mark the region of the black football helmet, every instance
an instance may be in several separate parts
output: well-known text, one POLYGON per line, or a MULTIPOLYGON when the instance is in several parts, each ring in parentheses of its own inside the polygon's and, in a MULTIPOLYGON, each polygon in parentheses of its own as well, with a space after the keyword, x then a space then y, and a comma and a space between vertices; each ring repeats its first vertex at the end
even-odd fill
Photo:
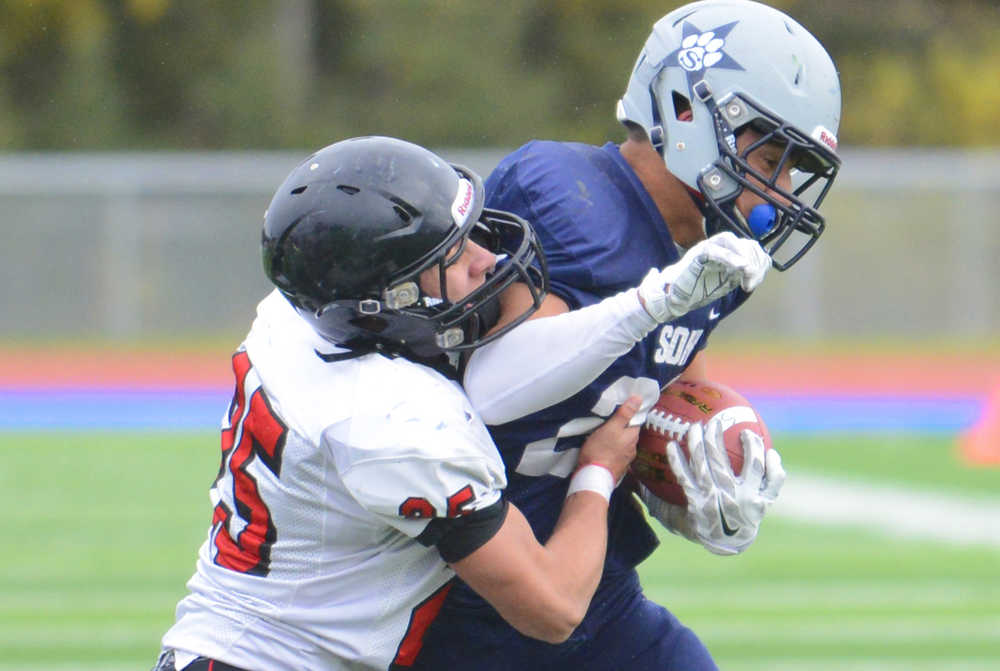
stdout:
POLYGON ((512 213, 484 208, 485 195, 481 179, 468 169, 450 163, 418 145, 387 137, 362 137, 341 141, 319 150, 294 169, 278 189, 266 213, 262 239, 263 266, 268 277, 320 335, 334 343, 358 352, 379 351, 422 359, 471 349, 490 342, 529 317, 539 306, 548 289, 548 274, 540 246, 531 225, 512 213), (461 254, 470 237, 498 255, 497 267, 481 286, 465 297, 448 297, 444 272, 461 254), (534 297, 533 305, 516 319, 486 336, 499 313, 497 296, 515 281, 526 284, 534 297), (419 274, 436 265, 444 294, 440 299, 425 295, 419 285, 419 274))

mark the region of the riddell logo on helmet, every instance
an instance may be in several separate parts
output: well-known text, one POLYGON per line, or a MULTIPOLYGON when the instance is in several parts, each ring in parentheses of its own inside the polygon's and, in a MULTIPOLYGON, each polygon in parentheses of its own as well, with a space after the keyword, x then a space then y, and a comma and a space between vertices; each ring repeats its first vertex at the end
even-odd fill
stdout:
POLYGON ((460 179, 458 192, 452 206, 452 215, 456 226, 462 227, 468 217, 471 207, 474 194, 474 189, 472 183, 465 179, 460 179))
POLYGON ((813 131, 812 138, 828 146, 832 150, 836 152, 838 148, 838 140, 834 134, 824 127, 819 126, 813 131))

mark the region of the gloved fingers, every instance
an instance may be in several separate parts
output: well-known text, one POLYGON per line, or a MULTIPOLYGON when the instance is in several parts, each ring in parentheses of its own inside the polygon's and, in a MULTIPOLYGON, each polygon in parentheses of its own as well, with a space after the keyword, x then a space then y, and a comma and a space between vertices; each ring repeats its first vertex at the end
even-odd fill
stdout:
POLYGON ((703 546, 714 554, 726 556, 731 556, 739 554, 743 552, 752 544, 756 537, 755 532, 746 536, 741 535, 736 538, 728 538, 724 541, 704 542, 703 546))
POLYGON ((707 238, 707 241, 711 241, 719 245, 732 248, 742 239, 733 232, 728 230, 719 232, 707 238))
POLYGON ((713 262, 706 262, 703 267, 701 283, 704 288, 704 300, 709 301, 720 298, 734 289, 741 282, 741 271, 724 264, 717 264, 713 262))
POLYGON ((726 493, 732 496, 735 492, 736 478, 729 455, 725 447, 724 436, 724 428, 721 418, 717 416, 707 423, 704 430, 704 441, 705 451, 714 484, 726 493))
POLYGON ((739 283, 745 291, 753 291, 763 280, 772 263, 771 257, 767 254, 756 240, 738 237, 727 231, 714 236, 703 242, 708 243, 701 252, 705 259, 739 272, 739 283))
POLYGON ((703 242, 717 248, 723 248, 744 256, 747 255, 749 250, 755 245, 759 248, 759 244, 754 239, 738 236, 730 231, 723 231, 708 238, 703 242))
POLYGON ((645 485, 640 482, 637 482, 637 492, 641 501, 647 506, 647 507, 652 515, 657 516, 660 506, 664 502, 653 494, 645 485))
POLYGON ((687 513, 686 507, 673 504, 665 503, 661 511, 661 516, 657 517, 663 525, 668 530, 685 538, 698 544, 699 540, 696 530, 692 526, 692 522, 687 513))
POLYGON ((733 250, 737 250, 740 238, 731 231, 723 231, 698 242, 690 248, 687 253, 693 255, 700 255, 706 248, 719 248, 733 250))
POLYGON ((763 439, 756 432, 746 429, 740 432, 740 439, 743 450, 744 461, 741 477, 743 481, 755 491, 760 491, 763 487, 765 472, 765 448, 763 439))
POLYGON ((738 279, 734 281, 729 277, 718 272, 703 270, 695 282, 685 282, 683 277, 669 287, 667 298, 672 310, 679 315, 707 304, 727 294, 739 284, 738 279))
MULTIPOLYGON (((699 492, 699 479, 688 460, 684 455, 679 444, 675 441, 670 441, 666 447, 666 451, 668 462, 677 481, 685 493, 689 500, 699 492)), ((689 450, 691 449, 689 442, 689 450)))
POLYGON ((770 503, 757 491, 752 492, 744 490, 735 498, 720 496, 719 505, 724 513, 729 526, 737 529, 739 537, 756 534, 756 530, 764 516, 770 503))
POLYGON ((667 293, 671 300, 676 301, 686 301, 690 299, 694 292, 704 271, 702 262, 696 258, 686 265, 682 271, 676 276, 670 284, 667 293))
POLYGON ((774 502, 777 498, 786 479, 786 473, 782 465, 781 457, 777 450, 772 448, 766 451, 765 458, 765 478, 761 494, 769 503, 774 502))
POLYGON ((658 520, 665 528, 673 533, 680 535, 692 541, 698 542, 686 514, 686 507, 664 501, 657 496, 641 483, 638 483, 638 493, 640 498, 646 506, 650 516, 658 520))
MULTIPOLYGON (((686 440, 688 455, 688 472, 692 475, 691 479, 694 487, 703 492, 703 496, 714 489, 715 483, 712 475, 711 468, 706 452, 703 426, 699 423, 693 423, 689 426, 686 436, 686 440)), ((677 453, 677 458, 683 458, 683 454, 678 448, 677 453)))
POLYGON ((734 284, 740 282, 749 269, 751 261, 739 253, 719 247, 707 247, 697 260, 706 272, 715 272, 726 279, 727 283, 734 284))
POLYGON ((702 543, 707 550, 714 554, 722 556, 732 556, 740 553, 743 549, 738 549, 734 547, 730 546, 721 545, 709 542, 702 543))
POLYGON ((667 502, 660 498, 641 482, 637 482, 637 492, 641 501, 650 509, 650 512, 655 513, 669 505, 667 502))

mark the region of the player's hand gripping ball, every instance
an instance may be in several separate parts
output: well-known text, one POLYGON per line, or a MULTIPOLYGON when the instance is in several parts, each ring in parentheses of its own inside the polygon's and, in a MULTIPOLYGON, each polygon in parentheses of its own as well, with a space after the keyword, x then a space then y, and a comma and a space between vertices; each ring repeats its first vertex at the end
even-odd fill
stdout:
POLYGON ((658 401, 649 412, 640 433, 636 449, 637 455, 631 466, 631 473, 656 496, 665 501, 679 505, 686 505, 687 500, 670 467, 666 452, 667 443, 676 440, 686 456, 690 457, 686 443, 687 432, 692 423, 704 423, 718 415, 724 426, 724 443, 735 475, 741 475, 744 461, 744 448, 739 434, 749 428, 762 437, 766 451, 773 446, 766 424, 748 401, 738 392, 718 382, 679 380, 669 385, 662 391, 658 401))

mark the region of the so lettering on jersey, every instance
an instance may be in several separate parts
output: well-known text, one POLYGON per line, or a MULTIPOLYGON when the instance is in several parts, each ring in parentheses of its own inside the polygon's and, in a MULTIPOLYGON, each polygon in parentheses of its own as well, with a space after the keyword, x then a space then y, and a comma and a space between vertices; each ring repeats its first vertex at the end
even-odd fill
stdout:
POLYGON ((704 333, 704 329, 690 329, 684 326, 675 326, 671 324, 666 324, 661 328, 658 340, 658 346, 654 354, 655 363, 675 365, 688 362, 692 354, 696 349, 704 333))

